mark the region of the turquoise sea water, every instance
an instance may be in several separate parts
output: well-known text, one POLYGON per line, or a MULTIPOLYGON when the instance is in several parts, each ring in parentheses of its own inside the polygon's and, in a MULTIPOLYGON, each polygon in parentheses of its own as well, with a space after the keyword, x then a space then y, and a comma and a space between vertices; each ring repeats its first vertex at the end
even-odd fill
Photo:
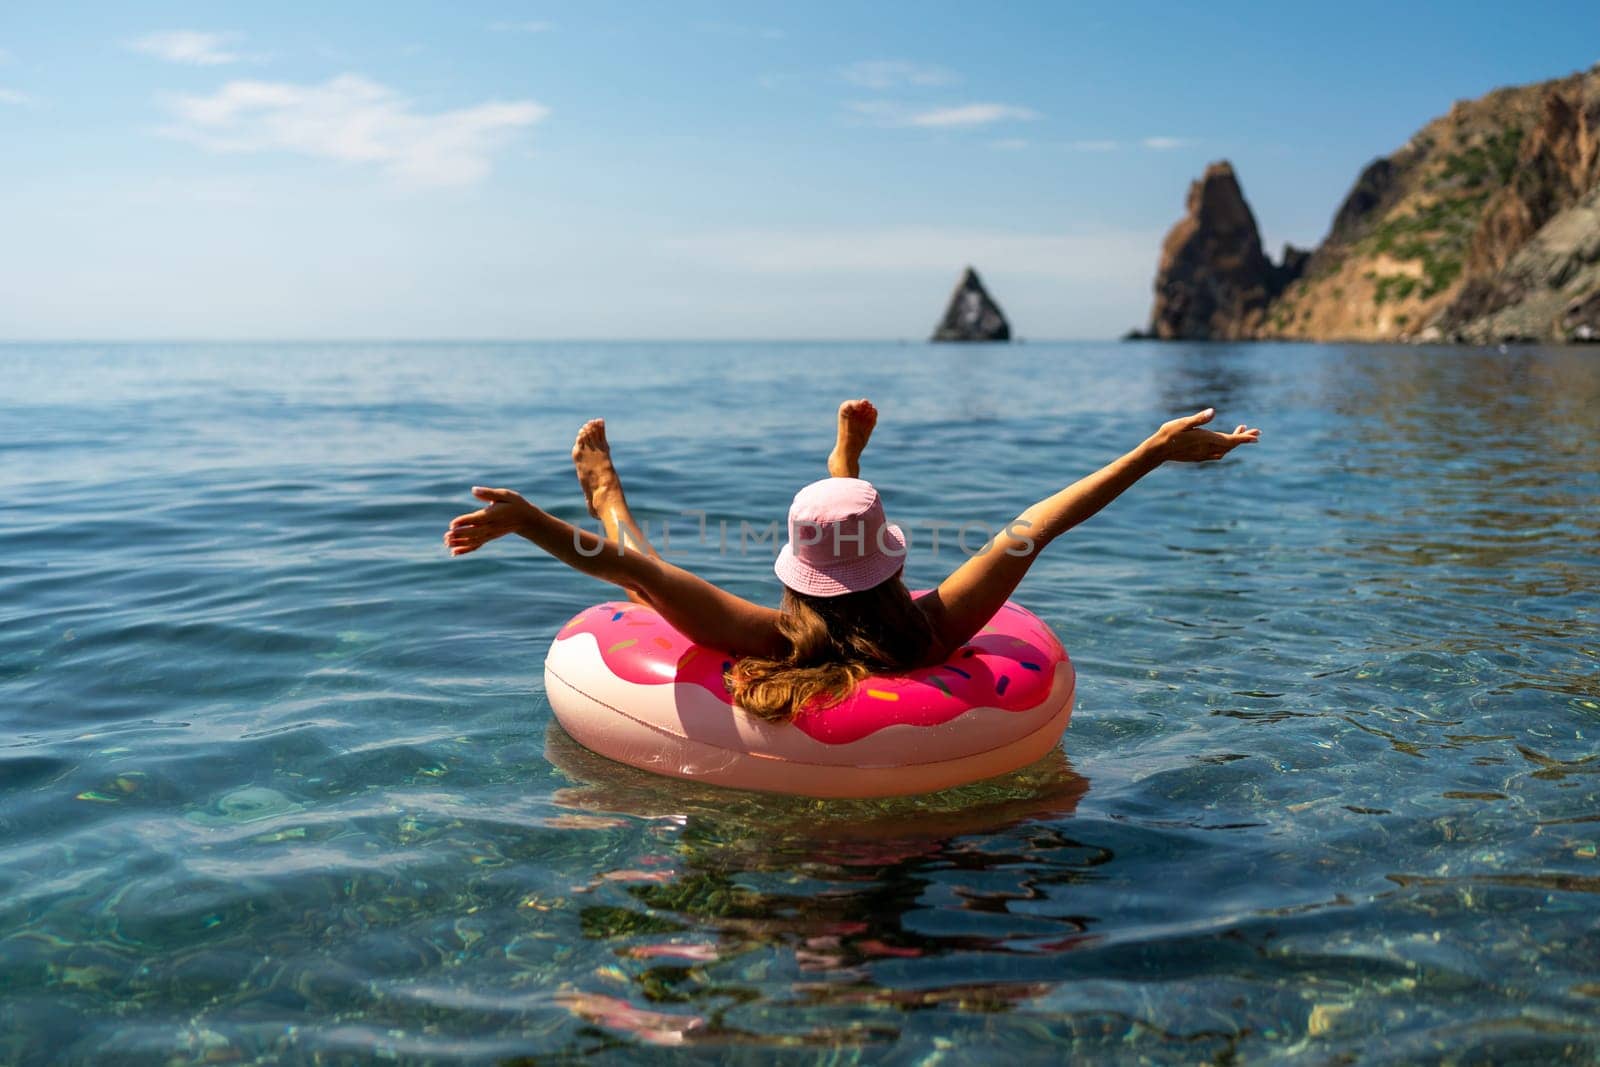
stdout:
MULTIPOLYGON (((0 1062, 552 1062, 600 1050, 603 1062, 902 1063, 1275 1061, 1454 1062, 1600 1056, 1600 352, 1264 345, 548 345, 0 346, 0 1062), (674 559, 749 596, 776 599, 768 546, 739 551, 737 528, 780 519, 794 488, 820 475, 840 398, 875 399, 884 417, 864 464, 901 524, 1004 522, 1025 504, 1113 458, 1170 416, 1215 403, 1221 422, 1261 425, 1264 442, 1216 465, 1163 469, 1050 549, 1018 595, 1060 633, 1080 670, 1076 716, 1057 755, 1011 778, 921 799, 829 804, 717 791, 645 775, 584 753, 553 727, 540 664, 559 623, 609 592, 512 542, 450 561, 438 538, 474 483, 511 485, 565 518, 584 516, 566 454, 582 420, 604 414, 638 515, 672 527, 674 559)), ((907 577, 932 584, 962 556, 922 539, 907 577)))

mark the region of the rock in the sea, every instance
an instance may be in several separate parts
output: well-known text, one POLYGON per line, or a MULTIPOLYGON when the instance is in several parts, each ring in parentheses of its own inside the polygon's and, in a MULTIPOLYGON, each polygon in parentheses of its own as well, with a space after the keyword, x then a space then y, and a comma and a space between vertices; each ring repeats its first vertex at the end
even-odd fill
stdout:
POLYGON ((984 287, 975 269, 968 265, 953 291, 945 313, 930 340, 937 341, 1010 341, 1010 327, 1003 313, 984 287))
POLYGON ((1175 225, 1164 241, 1155 284, 1155 300, 1148 334, 1161 339, 1239 339, 1253 336, 1261 327, 1269 304, 1304 268, 1307 254, 1286 247, 1284 265, 1274 265, 1263 251, 1257 224, 1228 161, 1208 165, 1203 177, 1189 188, 1186 216, 1175 225))

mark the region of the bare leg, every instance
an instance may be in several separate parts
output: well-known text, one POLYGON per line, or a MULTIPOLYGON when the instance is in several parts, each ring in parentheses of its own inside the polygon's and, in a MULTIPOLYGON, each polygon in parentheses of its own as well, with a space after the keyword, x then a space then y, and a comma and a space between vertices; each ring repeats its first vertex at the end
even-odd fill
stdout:
POLYGON ((859 456, 866 446, 877 421, 878 413, 869 399, 862 398, 843 402, 838 409, 838 426, 836 443, 828 458, 827 467, 831 477, 859 478, 859 456))
MULTIPOLYGON (((594 419, 584 424, 577 435, 572 452, 576 473, 584 493, 589 512, 601 521, 608 539, 643 552, 654 558, 661 558, 632 516, 621 482, 612 462, 603 419, 594 419)), ((637 593, 629 591, 629 599, 641 604, 649 603, 637 593)))

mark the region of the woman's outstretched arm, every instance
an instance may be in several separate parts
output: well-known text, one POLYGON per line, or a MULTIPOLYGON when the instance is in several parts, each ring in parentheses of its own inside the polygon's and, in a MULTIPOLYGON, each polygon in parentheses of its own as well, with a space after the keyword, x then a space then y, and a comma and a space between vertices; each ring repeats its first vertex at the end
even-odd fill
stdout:
POLYGON ((776 656, 783 652, 784 640, 777 626, 779 612, 738 597, 680 568, 634 547, 600 537, 546 513, 511 490, 475 487, 472 493, 489 506, 454 519, 444 537, 452 556, 467 554, 503 535, 517 533, 578 571, 638 594, 672 626, 692 641, 738 655, 776 656))
POLYGON ((1014 591, 1038 555, 1057 536, 1094 515, 1148 473, 1168 461, 1197 462, 1219 459, 1237 446, 1258 441, 1260 431, 1241 425, 1230 435, 1199 428, 1215 416, 1212 408, 1198 414, 1166 422, 1156 433, 1122 457, 1055 494, 1029 507, 979 553, 961 565, 934 591, 917 601, 931 621, 941 648, 932 655, 948 655, 971 639, 996 613, 1014 591))

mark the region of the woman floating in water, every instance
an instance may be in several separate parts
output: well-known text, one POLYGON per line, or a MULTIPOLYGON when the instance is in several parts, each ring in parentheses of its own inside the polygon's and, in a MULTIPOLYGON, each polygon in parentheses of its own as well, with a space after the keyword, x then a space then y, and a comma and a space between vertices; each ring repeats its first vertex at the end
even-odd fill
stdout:
POLYGON ((469 553, 499 537, 516 532, 578 571, 615 584, 696 644, 727 651, 738 660, 730 678, 735 704, 765 719, 785 720, 813 699, 842 700, 862 679, 941 663, 973 638, 1003 606, 1041 551, 1063 532, 1086 520, 1162 463, 1217 461, 1237 446, 1258 441, 1260 431, 1241 425, 1231 434, 1201 428, 1215 416, 1212 409, 1167 422, 1130 453, 1027 509, 980 552, 965 561, 936 588, 914 599, 901 579, 906 545, 901 529, 887 522, 877 490, 859 478, 859 460, 878 419, 874 405, 863 399, 844 402, 839 409, 837 442, 827 461, 829 477, 800 489, 789 511, 789 539, 774 567, 785 588, 781 609, 746 601, 662 559, 635 523, 611 458, 603 420, 590 420, 579 432, 571 453, 590 513, 604 525, 606 539, 550 515, 509 489, 473 488, 486 507, 453 520, 444 538, 453 556, 469 553))

